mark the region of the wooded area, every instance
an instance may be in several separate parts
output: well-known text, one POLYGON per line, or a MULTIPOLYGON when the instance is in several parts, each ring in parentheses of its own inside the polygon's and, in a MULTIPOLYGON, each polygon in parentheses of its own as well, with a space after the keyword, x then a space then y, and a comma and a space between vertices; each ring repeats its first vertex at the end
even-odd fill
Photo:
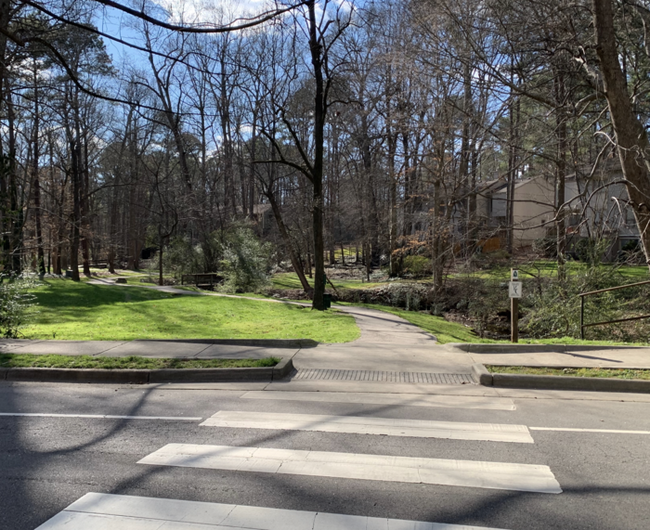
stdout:
MULTIPOLYGON (((205 4, 197 21, 149 2, 121 5, 108 0, 0 1, 0 272, 14 275, 31 268, 40 273, 89 275, 92 263, 136 269, 155 252, 161 280, 166 259, 183 261, 185 274, 221 271, 225 240, 248 238, 254 230, 259 252, 270 241, 276 262, 289 262, 306 291, 314 268, 314 307, 322 310, 326 262, 343 261, 351 250, 369 271, 383 265, 398 277, 411 255, 430 260, 434 287, 441 287, 448 264, 469 259, 496 237, 507 252, 516 252, 515 187, 531 178, 545 179, 554 196, 532 200, 551 210, 551 216, 527 223, 552 235, 561 278, 572 226, 592 242, 609 238, 630 211, 647 263, 650 255, 650 165, 647 134, 650 57, 650 2, 643 0, 578 0, 574 2, 521 0, 311 1, 274 3, 260 16, 245 19, 205 4), (495 224, 481 205, 496 184, 504 185, 505 209, 495 224), (119 41, 128 51, 129 62, 119 62, 107 52, 107 41, 119 41), (598 193, 607 195, 602 211, 593 211, 598 193)), ((239 259, 246 264, 256 258, 242 251, 239 259)))

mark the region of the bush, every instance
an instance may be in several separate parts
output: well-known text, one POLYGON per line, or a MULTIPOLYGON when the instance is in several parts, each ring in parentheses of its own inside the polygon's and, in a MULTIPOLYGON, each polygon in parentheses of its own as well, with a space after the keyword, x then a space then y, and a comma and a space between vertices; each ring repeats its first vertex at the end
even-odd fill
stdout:
POLYGON ((471 257, 469 261, 470 267, 475 269, 482 270, 494 269, 503 267, 508 264, 511 257, 509 253, 504 249, 498 249, 487 253, 481 252, 475 252, 471 257))
POLYGON ((224 234, 222 245, 222 254, 223 258, 220 264, 225 280, 221 290, 228 292, 252 292, 259 291, 268 284, 271 268, 271 244, 263 243, 248 224, 239 224, 231 227, 224 234))
POLYGON ((557 242, 556 238, 550 237, 545 237, 534 240, 532 248, 534 252, 539 254, 546 258, 554 259, 557 258, 557 242))
POLYGON ((426 276, 430 276, 432 273, 432 261, 430 257, 418 255, 411 255, 403 258, 402 269, 403 273, 419 278, 426 276))
POLYGON ((624 263, 630 265, 645 264, 645 256, 639 240, 631 240, 623 245, 617 256, 617 262, 624 263))
POLYGON ((339 289, 336 299, 344 302, 357 303, 377 304, 401 308, 408 310, 415 311, 427 309, 430 306, 432 298, 432 290, 430 284, 418 283, 408 283, 394 282, 383 286, 369 289, 339 289))
POLYGON ((509 301, 507 284, 502 281, 468 276, 448 280, 445 290, 440 293, 436 305, 439 313, 449 313, 450 319, 459 315, 469 320, 481 338, 486 337, 488 333, 492 335, 500 335, 507 324, 503 322, 504 315, 509 312, 509 301))
MULTIPOLYGON (((579 265, 577 271, 571 271, 571 265, 567 269, 567 280, 559 281, 555 278, 543 277, 537 278, 534 283, 530 282, 531 288, 524 292, 522 304, 526 309, 525 316, 521 322, 522 331, 534 338, 580 337, 580 293, 608 288, 618 285, 619 281, 614 269, 591 266, 585 269, 579 265)), ((621 305, 621 297, 624 290, 599 294, 597 301, 591 300, 587 302, 585 310, 585 322, 605 321, 617 318, 621 305)), ((611 338, 612 329, 606 327, 598 329, 594 328, 590 331, 592 338, 611 338)))
POLYGON ((575 259, 593 266, 600 264, 610 244, 607 240, 597 240, 586 238, 584 238, 577 241, 569 254, 575 259))
MULTIPOLYGON (((202 243, 192 244, 187 237, 176 237, 171 241, 164 254, 164 261, 163 265, 165 270, 169 271, 179 280, 183 274, 209 273, 217 271, 219 262, 222 258, 222 247, 218 232, 214 232, 207 237, 202 243)), ((154 260, 156 270, 158 266, 159 252, 154 260)))
MULTIPOLYGON (((227 292, 247 292, 258 291, 268 284, 271 267, 270 260, 272 252, 272 244, 262 242, 257 236, 248 221, 231 225, 224 230, 211 232, 201 243, 192 244, 187 237, 175 237, 165 250, 163 258, 165 271, 172 274, 178 280, 185 274, 219 273, 226 279, 220 290, 227 292)), ((159 263, 159 252, 152 263, 152 270, 157 270, 159 263)))
POLYGON ((18 338, 20 334, 19 329, 25 322, 27 310, 32 306, 36 297, 27 291, 33 288, 37 285, 34 280, 29 278, 0 276, 0 335, 5 338, 18 338))

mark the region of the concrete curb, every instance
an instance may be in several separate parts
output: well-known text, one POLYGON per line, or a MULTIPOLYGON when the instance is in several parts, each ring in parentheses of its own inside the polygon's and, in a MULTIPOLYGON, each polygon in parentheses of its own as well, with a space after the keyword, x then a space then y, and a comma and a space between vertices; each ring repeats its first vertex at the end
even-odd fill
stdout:
POLYGON ((485 386, 493 386, 493 376, 486 368, 483 364, 477 364, 472 364, 472 377, 476 383, 485 386))
POLYGON ((282 379, 288 375, 293 372, 294 368, 293 361, 293 356, 291 357, 283 358, 277 365, 273 367, 272 378, 273 381, 277 380, 282 379))
POLYGON ((122 370, 118 369, 112 370, 88 369, 40 368, 9 368, 6 372, 5 381, 34 382, 58 382, 81 383, 113 383, 136 384, 143 384, 148 382, 149 374, 150 370, 122 370))
POLYGON ((485 354, 501 353, 505 354, 510 353, 540 353, 549 352, 562 353, 582 351, 621 350, 646 349, 644 347, 626 346, 599 346, 577 345, 544 345, 514 344, 510 343, 498 344, 464 343, 448 343, 444 346, 450 350, 460 351, 468 353, 485 354))
MULTIPOLYGON (((285 349, 295 348, 297 349, 318 347, 319 342, 309 339, 185 339, 181 340, 167 339, 137 339, 132 341, 113 341, 122 345, 132 343, 136 344, 183 343, 214 345, 224 345, 254 347, 261 347, 285 349)), ((4 341, 0 338, 0 348, 9 347, 18 348, 22 351, 0 351, 3 353, 29 353, 25 348, 32 344, 37 344, 41 345, 48 342, 59 343, 64 342, 77 343, 94 342, 92 341, 47 341, 41 340, 19 339, 14 340, 10 343, 4 341)))
POLYGON ((318 346, 319 342, 309 339, 192 339, 174 340, 136 339, 131 343, 146 343, 150 342, 155 343, 165 342, 170 343, 178 342, 183 343, 192 343, 215 345, 227 345, 238 346, 257 347, 280 348, 286 349, 293 348, 313 348, 318 346))
POLYGON ((274 367, 254 368, 223 368, 189 369, 133 370, 72 369, 36 368, 9 368, 0 370, 0 381, 86 383, 135 384, 148 384, 177 382, 190 383, 223 382, 248 382, 271 381, 281 379, 293 371, 292 357, 282 359, 280 363, 274 367))
POLYGON ((575 377, 565 376, 555 376, 512 374, 491 373, 481 364, 473 364, 472 369, 472 375, 476 382, 484 386, 490 386, 502 388, 534 389, 541 390, 562 390, 635 393, 650 393, 650 381, 642 380, 629 380, 610 378, 575 377))

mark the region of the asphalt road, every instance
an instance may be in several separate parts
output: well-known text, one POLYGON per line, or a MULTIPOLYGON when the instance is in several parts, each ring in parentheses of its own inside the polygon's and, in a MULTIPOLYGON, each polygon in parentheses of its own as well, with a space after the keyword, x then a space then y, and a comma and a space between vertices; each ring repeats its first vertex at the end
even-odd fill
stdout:
MULTIPOLYGON (((196 390, 169 385, 132 386, 0 383, 0 530, 33 530, 90 492, 253 506, 516 530, 583 529, 648 530, 650 509, 650 402, 630 396, 619 402, 611 396, 563 399, 561 393, 503 393, 507 397, 447 396, 443 387, 432 388, 432 395, 364 394, 351 384, 354 394, 320 392, 302 395, 291 391, 262 392, 263 384, 222 385, 196 390), (467 485, 390 481, 388 474, 370 479, 351 478, 315 473, 277 473, 137 463, 169 444, 286 449, 306 451, 548 466, 563 492, 558 494, 486 488, 470 476, 467 485), (473 424, 521 425, 526 427, 533 443, 503 442, 442 437, 346 432, 205 426, 199 425, 220 411, 235 411, 264 414, 309 415, 366 418, 382 418, 389 424, 411 420, 473 424)), ((321 418, 309 428, 320 429, 326 420, 321 418)))

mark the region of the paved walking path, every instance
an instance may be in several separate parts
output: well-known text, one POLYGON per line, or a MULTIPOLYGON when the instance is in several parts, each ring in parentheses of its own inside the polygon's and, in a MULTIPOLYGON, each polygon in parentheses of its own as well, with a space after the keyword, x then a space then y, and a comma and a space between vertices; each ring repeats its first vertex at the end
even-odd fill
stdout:
MULTIPOLYGON (((251 341, 198 339, 190 340, 80 341, 46 340, 0 340, 0 352, 108 356, 137 356, 184 358, 261 358, 271 356, 286 358, 292 357, 299 374, 294 383, 313 384, 313 380, 330 381, 366 381, 402 383, 430 383, 460 382, 471 373, 472 364, 584 367, 650 368, 650 348, 611 348, 555 346, 506 345, 438 345, 434 336, 401 318, 385 312, 365 308, 340 306, 336 308, 354 317, 361 331, 360 338, 352 342, 340 344, 318 344, 307 341, 251 341)), ((98 279, 88 282, 97 285, 118 285, 126 288, 136 286, 179 295, 200 296, 242 297, 217 293, 190 291, 169 286, 146 286, 134 284, 116 284, 114 279, 98 279)), ((252 298, 248 299, 273 303, 299 303, 280 300, 252 298)))
MULTIPOLYGON (((468 371, 472 363, 501 365, 524 365, 528 366, 638 368, 650 369, 650 347, 627 347, 611 348, 591 346, 488 344, 475 344, 458 347, 454 345, 438 345, 434 336, 401 318, 386 312, 364 308, 336 306, 337 310, 353 315, 361 331, 361 337, 353 342, 341 344, 320 344, 317 348, 301 350, 293 363, 302 368, 338 368, 348 370, 394 370, 418 372, 429 371, 455 373, 468 371)), ((216 296, 242 298, 238 296, 218 293, 189 291, 169 286, 146 286, 152 289, 175 294, 216 296)), ((245 297, 252 300, 280 303, 298 303, 280 300, 245 297)), ((95 284, 115 284, 115 279, 90 281, 95 284)), ((124 286, 139 286, 132 284, 116 284, 124 286)))
MULTIPOLYGON (((421 372, 470 374, 472 361, 470 355, 465 352, 450 350, 437 346, 435 337, 400 317, 382 311, 356 307, 348 307, 336 306, 337 309, 354 317, 361 332, 360 338, 350 343, 336 344, 320 344, 314 348, 300 348, 293 359, 294 366, 299 370, 309 369, 378 372, 398 372, 402 373, 421 372)), ((240 297, 209 292, 198 293, 168 286, 146 286, 149 288, 169 293, 213 296, 240 297)), ((271 299, 248 298, 253 300, 280 303, 298 303, 271 299)), ((114 284, 109 280, 91 280, 95 284, 114 284)), ((347 377, 362 378, 363 374, 347 374, 347 377)), ((318 377, 328 377, 328 374, 318 373, 318 377)), ((116 284, 124 287, 130 284, 116 284)), ((383 375, 386 379, 391 376, 383 375)))
MULTIPOLYGON (((488 347, 476 344, 471 346, 477 347, 478 352, 470 349, 469 355, 475 363, 494 365, 576 368, 584 367, 595 368, 627 368, 650 369, 650 347, 611 347, 558 345, 554 346, 538 347, 534 345, 495 344, 488 347)), ((457 349, 452 345, 445 345, 449 349, 457 349)))

